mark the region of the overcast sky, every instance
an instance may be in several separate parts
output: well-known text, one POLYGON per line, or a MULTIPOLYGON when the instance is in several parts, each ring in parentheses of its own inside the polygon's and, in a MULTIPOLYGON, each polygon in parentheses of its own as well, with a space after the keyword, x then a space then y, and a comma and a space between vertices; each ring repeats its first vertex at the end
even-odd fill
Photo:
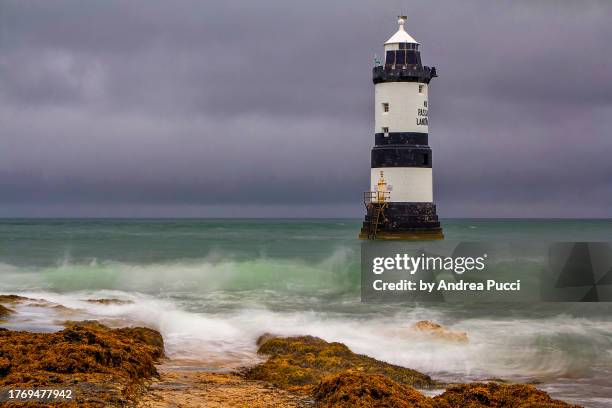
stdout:
POLYGON ((435 197, 440 217, 612 217, 612 5, 611 1, 376 1, 261 1, 58 1, 0 0, 0 216, 251 216, 362 217, 361 196, 369 185, 369 157, 373 139, 373 88, 371 73, 373 54, 382 55, 382 43, 397 30, 397 14, 408 14, 406 30, 422 44, 424 64, 437 67, 439 75, 430 85, 430 144, 433 149, 435 197))

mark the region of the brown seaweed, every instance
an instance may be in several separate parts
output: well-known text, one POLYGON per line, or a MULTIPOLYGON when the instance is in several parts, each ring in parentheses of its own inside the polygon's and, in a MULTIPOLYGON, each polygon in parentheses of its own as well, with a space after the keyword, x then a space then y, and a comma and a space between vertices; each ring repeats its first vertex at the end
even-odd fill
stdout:
POLYGON ((431 377, 418 371, 382 362, 370 357, 354 353, 344 344, 334 342, 330 343, 316 337, 308 336, 299 336, 284 338, 269 338, 261 344, 257 353, 270 356, 267 361, 249 369, 245 373, 246 377, 250 379, 263 380, 285 389, 300 389, 309 390, 326 376, 343 372, 349 369, 366 374, 378 374, 383 375, 397 382, 424 388, 439 385, 431 377))
POLYGON ((124 405, 144 390, 144 380, 158 375, 155 365, 156 360, 163 355, 163 342, 159 333, 147 328, 110 329, 98 323, 87 322, 82 325, 74 324, 61 331, 54 333, 35 333, 5 330, 0 330, 0 388, 18 388, 49 387, 74 389, 77 402, 63 402, 63 406, 92 406, 124 405))

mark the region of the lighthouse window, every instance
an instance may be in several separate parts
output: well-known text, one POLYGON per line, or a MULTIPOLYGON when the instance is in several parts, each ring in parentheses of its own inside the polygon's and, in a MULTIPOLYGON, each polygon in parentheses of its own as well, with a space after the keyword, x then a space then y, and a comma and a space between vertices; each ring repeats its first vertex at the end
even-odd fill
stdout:
POLYGON ((393 65, 395 62, 395 51, 387 51, 386 53, 386 57, 385 64, 388 64, 393 65))
POLYGON ((389 112, 389 103, 382 103, 383 111, 384 112, 386 113, 389 112))
POLYGON ((419 93, 419 94, 423 94, 424 92, 424 85, 419 85, 418 89, 419 93))
POLYGON ((396 52, 396 64, 401 65, 405 64, 405 51, 401 50, 396 52))
POLYGON ((417 54, 413 51, 409 51, 406 53, 407 63, 408 64, 414 65, 418 63, 417 60, 417 54))
POLYGON ((382 127, 382 131, 384 134, 388 134, 389 132, 389 128, 387 127, 382 127))
POLYGON ((399 43, 399 49, 402 50, 413 50, 417 49, 418 44, 412 43, 399 43))

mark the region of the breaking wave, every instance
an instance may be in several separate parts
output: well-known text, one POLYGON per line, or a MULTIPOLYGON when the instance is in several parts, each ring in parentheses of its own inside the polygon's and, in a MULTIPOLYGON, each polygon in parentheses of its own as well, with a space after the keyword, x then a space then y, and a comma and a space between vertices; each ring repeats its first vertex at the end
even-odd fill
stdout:
MULTIPOLYGON (((48 292, 19 292, 25 296, 64 305, 68 310, 61 308, 23 307, 13 325, 43 326, 53 321, 57 326, 48 329, 60 329, 63 319, 99 319, 111 325, 145 325, 159 330, 165 339, 169 356, 177 358, 199 359, 212 366, 233 368, 257 361, 255 339, 265 332, 287 335, 310 334, 331 341, 343 342, 356 352, 366 354, 385 361, 420 370, 449 381, 492 378, 545 380, 562 377, 588 377, 594 369, 612 366, 612 323, 562 315, 551 318, 457 318, 440 309, 419 307, 403 310, 363 313, 351 313, 346 311, 284 310, 272 310, 254 301, 246 308, 243 303, 232 309, 219 309, 216 304, 219 298, 164 299, 140 293, 110 290, 57 293, 48 292), (468 344, 439 341, 414 336, 409 327, 418 320, 432 320, 443 323, 452 329, 468 332, 468 344), (125 304, 97 304, 86 299, 112 298, 130 301, 125 304)), ((348 307, 360 311, 360 304, 356 301, 348 307)))
POLYGON ((135 264, 93 259, 87 262, 74 263, 62 258, 54 267, 17 267, 6 264, 0 264, 0 276, 5 290, 13 288, 17 290, 30 289, 42 289, 63 292, 98 289, 132 291, 148 293, 189 291, 197 293, 226 290, 232 291, 271 290, 315 293, 357 291, 359 283, 359 269, 358 258, 350 248, 337 248, 328 258, 315 262, 309 262, 303 259, 270 258, 265 256, 248 259, 235 258, 212 254, 203 259, 144 264, 135 264))

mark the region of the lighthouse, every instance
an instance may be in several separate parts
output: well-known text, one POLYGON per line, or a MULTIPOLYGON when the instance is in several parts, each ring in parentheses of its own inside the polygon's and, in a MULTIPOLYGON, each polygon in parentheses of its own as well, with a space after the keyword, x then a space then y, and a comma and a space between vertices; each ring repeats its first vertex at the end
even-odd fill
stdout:
POLYGON ((407 18, 401 15, 398 20, 399 29, 384 45, 384 57, 382 61, 375 59, 373 74, 375 107, 374 112, 375 142, 371 152, 370 191, 364 193, 364 202, 366 209, 365 219, 360 234, 361 239, 406 239, 410 240, 443 239, 443 234, 433 200, 432 150, 429 146, 428 119, 428 89, 430 81, 437 76, 435 68, 421 65, 420 44, 403 29, 407 18))

